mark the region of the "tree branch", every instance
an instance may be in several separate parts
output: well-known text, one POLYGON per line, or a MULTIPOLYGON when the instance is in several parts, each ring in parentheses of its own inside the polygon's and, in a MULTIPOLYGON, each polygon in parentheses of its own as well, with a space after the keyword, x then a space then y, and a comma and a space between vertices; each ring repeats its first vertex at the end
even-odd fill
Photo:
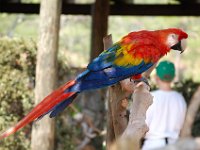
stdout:
MULTIPOLYGON (((117 84, 109 88, 108 93, 108 106, 107 119, 107 140, 106 138, 107 145, 107 149, 110 149, 110 146, 113 141, 115 141, 116 138, 120 137, 123 132, 127 126, 128 120, 126 116, 126 111, 127 113, 126 107, 123 107, 122 105, 122 101, 126 96, 126 94, 122 89, 120 85, 121 84, 117 84)), ((104 37, 103 41, 104 45, 104 49, 107 49, 112 46, 113 42, 112 41, 112 35, 107 35, 109 36, 104 37)))
POLYGON ((191 101, 188 107, 187 113, 186 114, 186 118, 184 123, 183 128, 181 132, 181 137, 191 137, 191 133, 192 127, 194 120, 199 108, 200 104, 200 87, 198 87, 198 88, 194 95, 193 96, 191 101))
POLYGON ((111 148, 111 150, 122 150, 120 149, 127 150, 133 149, 135 150, 139 150, 140 148, 140 141, 148 130, 148 128, 145 122, 146 114, 146 112, 148 108, 152 103, 153 102, 153 98, 149 92, 149 88, 145 83, 141 82, 134 87, 134 92, 132 98, 133 102, 129 119, 128 125, 127 127, 120 138, 117 141, 111 148))

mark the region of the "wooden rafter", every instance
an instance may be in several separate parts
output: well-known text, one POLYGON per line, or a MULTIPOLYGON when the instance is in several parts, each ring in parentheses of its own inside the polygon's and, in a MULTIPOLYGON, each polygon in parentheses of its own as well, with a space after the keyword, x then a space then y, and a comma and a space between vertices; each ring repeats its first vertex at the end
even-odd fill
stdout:
MULTIPOLYGON (((115 4, 110 6, 110 15, 114 15, 129 16, 127 15, 134 16, 145 16, 143 15, 150 16, 200 16, 200 4, 177 5, 143 5, 129 4, 119 5, 115 4)), ((12 3, 1 3, 0 8, 0 12, 13 13, 19 13, 34 14, 38 14, 39 12, 40 5, 38 4, 32 4, 12 3)), ((91 15, 91 12, 92 4, 63 4, 62 9, 62 14, 79 15, 91 15)))

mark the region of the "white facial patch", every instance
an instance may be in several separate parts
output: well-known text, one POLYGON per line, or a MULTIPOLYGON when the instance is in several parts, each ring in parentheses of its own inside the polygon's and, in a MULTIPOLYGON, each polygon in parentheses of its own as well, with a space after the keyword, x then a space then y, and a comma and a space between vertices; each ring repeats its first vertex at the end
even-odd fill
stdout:
POLYGON ((167 44, 169 48, 170 48, 176 44, 178 43, 178 36, 175 34, 169 34, 168 38, 167 39, 167 44))

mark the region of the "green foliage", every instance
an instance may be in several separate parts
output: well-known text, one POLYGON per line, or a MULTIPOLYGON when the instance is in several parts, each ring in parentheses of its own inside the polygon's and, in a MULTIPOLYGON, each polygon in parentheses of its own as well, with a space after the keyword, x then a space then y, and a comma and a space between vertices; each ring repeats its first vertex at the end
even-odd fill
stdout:
POLYGON ((195 82, 191 79, 189 79, 179 82, 175 83, 174 88, 175 90, 181 93, 184 97, 187 103, 188 104, 189 104, 192 97, 194 93, 198 87, 199 85, 200 87, 200 83, 195 82))
MULTIPOLYGON (((30 40, 4 38, 0 38, 0 131, 5 130, 9 128, 25 116, 30 110, 33 106, 34 93, 33 93, 35 81, 36 54, 36 43, 30 40)), ((31 132, 31 123, 21 130, 14 134, 6 138, 0 142, 0 150, 30 150, 31 132)), ((74 146, 73 142, 72 135, 76 135, 75 128, 71 128, 70 126, 65 124, 66 112, 65 115, 59 115, 56 119, 56 149, 60 150, 64 149, 73 150, 74 146)), ((63 61, 59 59, 58 67, 59 71, 58 75, 60 80, 65 80, 66 72, 69 77, 74 72, 67 68, 63 61)))
MULTIPOLYGON (((34 96, 33 93, 35 75, 36 51, 36 44, 32 41, 25 40, 21 39, 0 38, 0 131, 5 130, 14 124, 22 118, 29 111, 32 106, 34 96)), ((0 150, 25 150, 29 149, 30 145, 30 131, 31 127, 29 125, 22 130, 11 136, 1 141, 0 150)))

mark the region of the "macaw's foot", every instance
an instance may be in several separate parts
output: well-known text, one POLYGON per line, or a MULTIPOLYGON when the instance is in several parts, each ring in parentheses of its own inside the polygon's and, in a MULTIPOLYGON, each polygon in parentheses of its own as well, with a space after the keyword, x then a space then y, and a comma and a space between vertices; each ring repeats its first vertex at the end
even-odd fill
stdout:
POLYGON ((136 79, 130 78, 130 81, 136 83, 143 82, 146 83, 150 88, 150 85, 148 81, 149 80, 143 77, 139 78, 141 79, 136 79))

